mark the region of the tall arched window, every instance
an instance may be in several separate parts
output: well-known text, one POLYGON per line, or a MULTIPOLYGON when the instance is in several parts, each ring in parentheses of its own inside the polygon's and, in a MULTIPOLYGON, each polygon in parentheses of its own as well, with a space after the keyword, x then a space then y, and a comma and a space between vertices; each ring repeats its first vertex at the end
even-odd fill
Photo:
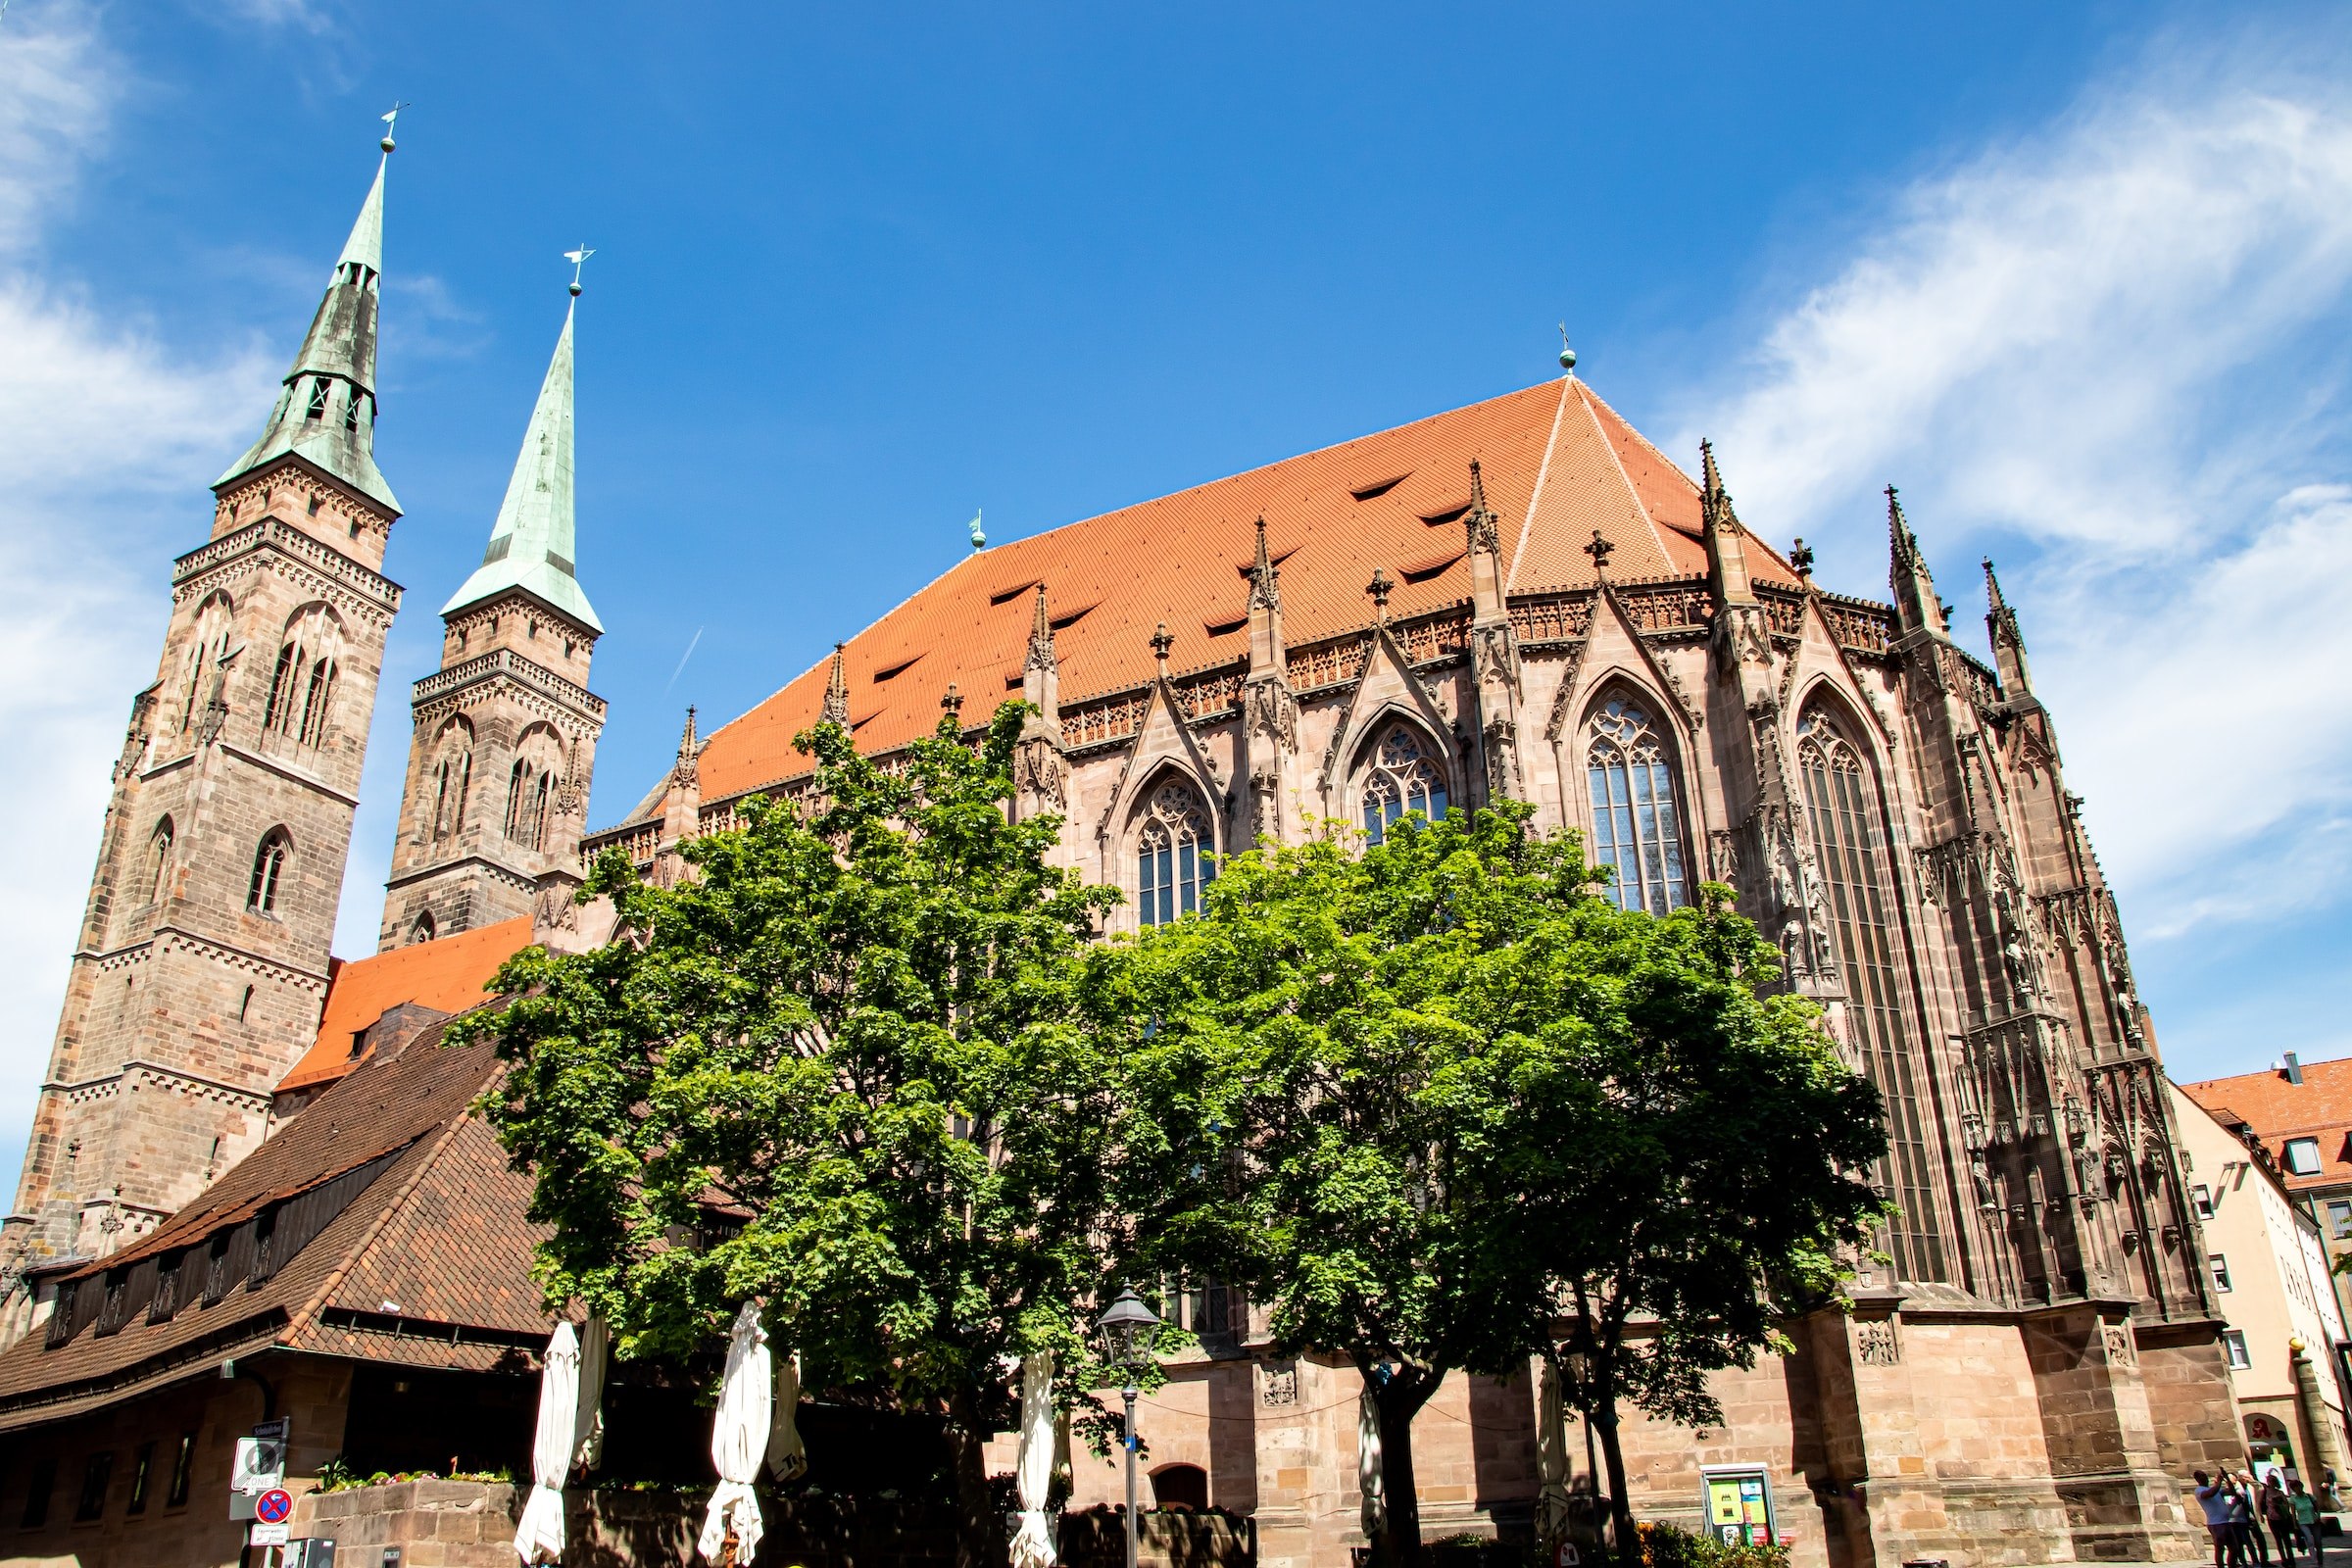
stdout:
POLYGON ((281 826, 273 829, 261 840, 254 861, 249 889, 248 908, 265 913, 273 911, 290 854, 290 838, 281 826))
POLYGON ((333 700, 336 672, 334 660, 321 657, 314 662, 307 683, 298 728, 298 738, 303 745, 314 747, 322 744, 333 700))
POLYGON ((1893 889, 1889 886, 1875 773, 1863 755, 1820 709, 1809 710, 1798 725, 1798 763, 1810 825, 1831 908, 1835 943, 1849 1001, 1848 1018, 1868 1075, 1886 1103, 1889 1147, 1883 1186, 1901 1210, 1889 1227, 1889 1247, 1899 1278, 1917 1281, 1941 1281, 1947 1274, 1934 1199, 1934 1180, 1920 1102, 1918 1053, 1905 1022, 1907 1007, 1897 966, 1893 889))
POLYGON ((553 787, 553 774, 544 770, 537 775, 530 814, 530 847, 535 851, 544 849, 548 810, 553 787))
POLYGON ((1370 844, 1381 843, 1389 826, 1409 811, 1419 811, 1433 821, 1445 816, 1448 805, 1444 776, 1431 757, 1428 740, 1410 726, 1398 723, 1387 731, 1377 746, 1361 791, 1363 824, 1370 844))
POLYGON ((210 697, 209 680, 220 661, 226 656, 229 644, 233 607, 225 594, 215 594, 199 610, 186 664, 181 728, 184 733, 193 726, 194 719, 210 697))
POLYGON ((443 759, 436 766, 430 836, 438 841, 463 831, 470 792, 471 731, 462 720, 453 719, 443 729, 438 740, 443 759))
POLYGON ((306 747, 322 744, 331 712, 340 626, 326 607, 315 604, 298 612, 288 623, 273 671, 263 723, 264 730, 285 734, 306 747))
POLYGON ((410 942, 415 943, 430 942, 435 939, 436 927, 432 914, 427 910, 419 913, 413 925, 410 935, 410 942))
POLYGON ((1667 743, 1646 707, 1627 696, 1612 697, 1592 717, 1587 760, 1595 863, 1612 867, 1616 873, 1608 894, 1621 907, 1662 914, 1689 902, 1675 781, 1667 743))
POLYGON ((509 840, 517 844, 525 842, 526 799, 529 771, 525 762, 518 759, 512 764, 504 833, 509 840))
POLYGON ((168 815, 161 819, 152 835, 148 865, 148 899, 150 903, 161 902, 168 892, 171 860, 174 830, 172 818, 168 815))
POLYGON ((1198 792, 1187 783, 1171 778, 1156 787, 1148 801, 1137 836, 1139 920, 1145 926, 1172 923, 1179 915, 1198 912, 1202 892, 1214 873, 1208 818, 1198 792))

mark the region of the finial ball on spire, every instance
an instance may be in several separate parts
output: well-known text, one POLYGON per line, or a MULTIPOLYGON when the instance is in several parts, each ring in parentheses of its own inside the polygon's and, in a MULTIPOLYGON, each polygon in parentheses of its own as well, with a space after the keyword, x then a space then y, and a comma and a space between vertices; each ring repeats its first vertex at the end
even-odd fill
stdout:
POLYGON ((1577 363, 1577 355, 1570 345, 1563 320, 1559 325, 1562 346, 1559 356, 1559 362, 1564 371, 1572 372, 1577 363))

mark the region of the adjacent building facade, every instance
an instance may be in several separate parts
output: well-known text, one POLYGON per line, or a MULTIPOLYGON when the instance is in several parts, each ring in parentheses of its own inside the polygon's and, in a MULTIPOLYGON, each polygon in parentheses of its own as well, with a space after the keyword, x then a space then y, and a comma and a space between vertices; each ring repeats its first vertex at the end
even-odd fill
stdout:
MULTIPOLYGON (((969 556, 752 711, 703 737, 690 717, 673 763, 618 826, 581 831, 604 705, 585 685, 601 625, 575 576, 572 514, 572 321, 567 318, 480 568, 445 605, 443 667, 413 690, 414 733, 377 956, 335 970, 326 955, 376 672, 398 590, 376 574, 396 507, 371 459, 373 337, 382 210, 381 172, 263 440, 220 482, 215 538, 179 563, 160 679, 137 703, 8 1246, 22 1341, 0 1360, 0 1429, 80 1444, 135 1401, 178 1397, 232 1356, 308 1354, 320 1324, 349 1334, 353 1360, 394 1359, 406 1295, 331 1295, 246 1312, 412 1154, 379 1148, 367 1183, 331 1158, 341 1083, 439 1080, 408 1044, 527 938, 569 948, 601 940, 596 911, 571 903, 584 859, 610 848, 671 876, 681 839, 727 829, 743 800, 808 787, 795 733, 830 718, 885 759, 952 713, 975 727, 1004 699, 1030 704, 1010 810, 1058 819, 1062 861, 1127 895, 1114 923, 1158 924, 1194 910, 1217 855, 1341 829, 1376 839, 1402 814, 1515 798, 1583 838, 1624 905, 1662 912, 1728 882, 1887 1108, 1890 1149, 1879 1179, 1899 1206, 1852 1304, 1789 1325, 1795 1352, 1721 1378, 1723 1429, 1630 1429, 1638 1512, 1787 1539, 1804 1565, 2188 1559, 2203 1554, 2180 1494, 2188 1470, 2246 1458, 2207 1240, 2119 915, 2065 784, 2053 718, 2033 689, 2021 625, 1985 565, 1989 662, 1965 652, 1901 506, 1888 491, 1888 598, 1826 591, 1803 545, 1779 553, 1744 527, 1711 452, 1688 475, 1573 375, 969 556), (289 1116, 312 1158, 261 1150, 218 1213, 205 1189, 289 1116)), ((1206 1286, 1182 1308, 1204 1347, 1151 1407, 1157 1495, 1250 1514, 1268 1568, 1339 1568, 1360 1537, 1352 1368, 1276 1346, 1237 1295, 1206 1286)), ((1545 1422, 1531 1379, 1455 1379, 1415 1433, 1429 1532, 1519 1532, 1595 1486, 1573 1433, 1545 1422)), ((527 1289, 527 1233, 467 1257, 467 1289, 527 1289)), ((419 1230, 371 1264, 383 1278, 444 1267, 419 1230)), ((1080 1465, 1077 1502, 1110 1499, 1113 1472, 1080 1465)), ((415 1137, 473 1139, 445 1117, 415 1137)))
POLYGON ((2192 1204, 2204 1220, 2208 1269, 2225 1321, 2224 1348, 2246 1428, 2248 1452, 2258 1467, 2276 1465, 2305 1479, 2316 1491, 2342 1472, 2347 1441, 2344 1398, 2334 1360, 2346 1334, 2319 1227, 2289 1194, 2263 1142, 2176 1087, 2172 1090, 2192 1204))

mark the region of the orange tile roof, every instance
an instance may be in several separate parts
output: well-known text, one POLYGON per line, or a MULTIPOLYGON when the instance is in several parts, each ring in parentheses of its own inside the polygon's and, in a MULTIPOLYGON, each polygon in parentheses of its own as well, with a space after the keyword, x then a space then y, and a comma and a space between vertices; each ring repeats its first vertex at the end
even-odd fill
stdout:
POLYGON ((278 1086, 280 1092, 311 1086, 342 1076, 363 1058, 351 1055, 352 1039, 396 1005, 414 1002, 442 1012, 456 1013, 480 1004, 489 981, 506 959, 529 944, 533 920, 521 917, 335 964, 317 1041, 278 1086))
MULTIPOLYGON (((1594 567, 1584 550, 1596 527, 1615 548, 1607 566, 1613 581, 1704 576, 1698 487, 1581 381, 1563 378, 972 554, 848 641, 844 656, 852 718, 861 750, 890 750, 931 729, 951 681, 981 714, 1018 687, 1037 583, 1046 584, 1065 704, 1144 685, 1153 670, 1150 635, 1163 619, 1176 640, 1171 666, 1178 674, 1232 663, 1247 652, 1243 623, 1255 519, 1262 514, 1280 571, 1285 636, 1293 648, 1370 626, 1373 608, 1363 589, 1377 566, 1398 577, 1391 613, 1405 618, 1464 602, 1470 590, 1459 514, 1469 502, 1469 462, 1480 460, 1491 504, 1502 517, 1514 594, 1591 586, 1594 567)), ((791 740, 819 716, 829 658, 709 738, 699 764, 705 800, 724 799, 807 771, 791 740)), ((1792 587, 1798 580, 1777 554, 1756 543, 1748 554, 1756 580, 1792 587)))
POLYGON ((2281 1178, 2290 1191, 2352 1185, 2352 1057, 2302 1064, 2303 1084, 2289 1084, 2283 1070, 2278 1069, 2179 1085, 2187 1096, 2227 1124, 2234 1118, 2252 1129, 2278 1161, 2281 1178), (2283 1146, 2294 1137, 2316 1137, 2322 1163, 2319 1173, 2299 1176, 2285 1171, 2283 1146))

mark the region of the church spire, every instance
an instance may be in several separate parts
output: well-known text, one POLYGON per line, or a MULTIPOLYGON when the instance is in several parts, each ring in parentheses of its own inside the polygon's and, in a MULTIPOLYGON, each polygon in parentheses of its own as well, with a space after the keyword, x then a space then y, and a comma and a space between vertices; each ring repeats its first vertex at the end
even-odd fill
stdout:
POLYGON ((573 387, 575 298, 567 313, 481 564, 442 609, 444 618, 512 589, 526 592, 593 633, 604 630, 574 574, 574 416, 573 387))
POLYGON ((847 727, 849 723, 848 688, 843 658, 844 645, 837 642, 833 653, 827 686, 824 694, 821 714, 821 721, 847 727))
POLYGON ((1894 485, 1886 487, 1890 544, 1889 583, 1900 628, 1904 631, 1925 628, 1941 634, 1949 629, 1931 573, 1914 533, 1909 528, 1894 485))
POLYGON ((377 173, 336 263, 319 306, 260 439, 216 481, 216 491, 278 458, 294 455, 397 514, 400 507, 372 456, 372 433, 376 416, 374 384, 380 293, 383 191, 391 145, 387 136, 377 173))
POLYGON ((1022 672, 1023 701, 1039 710, 1027 719, 1024 732, 1058 734, 1058 661, 1047 598, 1047 585, 1041 581, 1035 590, 1032 630, 1022 672))
POLYGON ((2017 613, 2002 595, 1991 560, 1987 557, 1982 562, 1985 582, 1988 609, 1986 617, 1987 631, 1997 669, 2004 689, 2013 698, 2030 694, 2032 690, 2029 664, 2017 613))

